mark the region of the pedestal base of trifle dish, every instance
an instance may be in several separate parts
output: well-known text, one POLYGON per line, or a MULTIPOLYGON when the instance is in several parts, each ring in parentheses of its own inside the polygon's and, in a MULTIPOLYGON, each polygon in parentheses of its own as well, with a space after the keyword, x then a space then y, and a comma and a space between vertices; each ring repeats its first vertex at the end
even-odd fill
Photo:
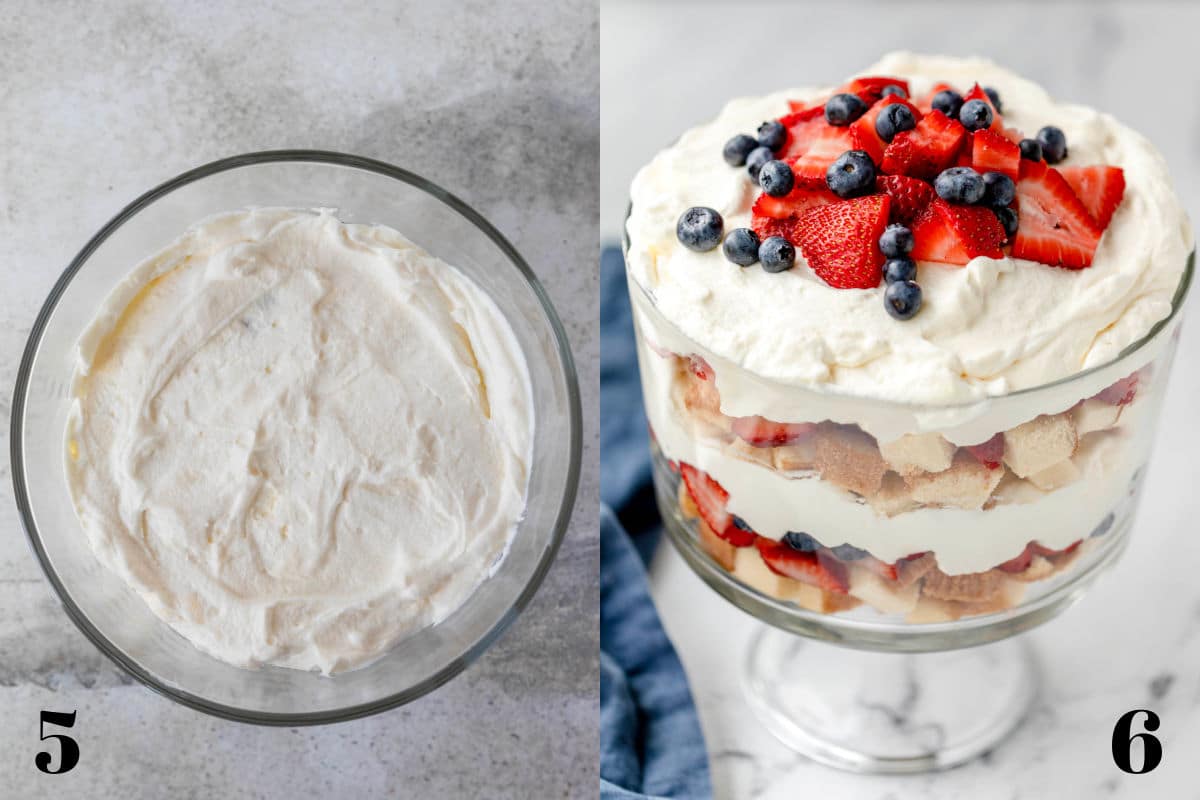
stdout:
POLYGON ((745 655, 743 687, 750 706, 762 723, 783 743, 812 760, 845 770, 879 774, 917 773, 954 767, 987 752, 1007 738, 1026 716, 1038 692, 1038 673, 1033 651, 1023 637, 963 650, 928 653, 888 653, 853 650, 806 639, 763 625, 754 636, 745 655))

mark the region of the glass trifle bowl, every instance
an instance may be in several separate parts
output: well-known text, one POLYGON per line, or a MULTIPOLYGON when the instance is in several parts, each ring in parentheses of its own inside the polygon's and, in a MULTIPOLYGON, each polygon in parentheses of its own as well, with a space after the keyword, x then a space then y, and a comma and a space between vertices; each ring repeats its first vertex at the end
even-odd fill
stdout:
POLYGON ((838 767, 871 772, 913 772, 953 766, 990 749, 1020 722, 1036 694, 1036 663, 1024 641, 1007 639, 1055 616, 1077 599, 1125 547, 1138 500, 1193 271, 1191 254, 1167 316, 1113 360, 1051 383, 957 405, 913 405, 789 385, 762 378, 689 338, 657 308, 653 293, 627 273, 651 445, 656 496, 669 540, 703 580, 729 601, 764 623, 750 645, 743 674, 749 704, 775 735, 803 754, 838 767), (890 724, 863 695, 883 696, 916 678, 926 685, 925 718, 890 724), (806 638, 835 643, 843 648, 813 646, 806 638))

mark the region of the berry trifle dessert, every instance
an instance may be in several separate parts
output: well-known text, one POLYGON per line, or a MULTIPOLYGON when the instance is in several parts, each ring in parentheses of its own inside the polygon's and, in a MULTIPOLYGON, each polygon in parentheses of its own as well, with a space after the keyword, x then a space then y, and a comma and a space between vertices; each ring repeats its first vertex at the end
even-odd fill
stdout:
POLYGON ((792 90, 731 101, 715 120, 689 131, 641 170, 633 183, 627 230, 627 264, 658 491, 666 522, 748 589, 815 612, 895 615, 908 623, 937 622, 1010 609, 1078 575, 1122 544, 1137 498, 1191 271, 1192 234, 1160 154, 1145 138, 1106 114, 1056 101, 1037 85, 987 61, 893 53, 838 88, 792 90))

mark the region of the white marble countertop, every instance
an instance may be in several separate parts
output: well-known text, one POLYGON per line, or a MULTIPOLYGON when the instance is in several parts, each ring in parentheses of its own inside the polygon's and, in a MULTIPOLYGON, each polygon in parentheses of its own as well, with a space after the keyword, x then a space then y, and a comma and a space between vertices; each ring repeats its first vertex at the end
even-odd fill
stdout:
POLYGON ((101 225, 141 192, 193 166, 236 153, 291 146, 343 150, 388 161, 427 175, 470 203, 501 229, 539 274, 567 327, 578 364, 585 412, 585 466, 574 521, 557 561, 530 607, 484 657, 451 683, 415 703, 371 718, 315 729, 260 728, 209 718, 135 685, 97 652, 69 622, 28 549, 11 497, 8 458, 0 459, 0 480, 9 499, 0 504, 0 797, 157 798, 430 797, 575 797, 596 792, 598 597, 578 587, 595 585, 598 566, 596 417, 598 369, 595 230, 598 145, 596 10, 589 0, 489 4, 393 3, 155 3, 140 1, 54 4, 17 0, 5 4, 0 27, 0 288, 0 443, 6 453, 11 389, 29 327, 48 291, 74 254, 101 225), (34 768, 40 709, 79 712, 74 732, 83 754, 78 768, 62 776, 45 776, 34 768))
MULTIPOLYGON (((983 758, 948 773, 914 777, 864 777, 838 772, 795 756, 762 728, 743 702, 738 677, 745 645, 756 622, 705 587, 669 546, 660 547, 652 567, 652 589, 667 628, 691 677, 710 751, 717 798, 781 799, 812 795, 827 800, 993 800, 1108 797, 1125 799, 1199 797, 1192 758, 1200 749, 1200 538, 1196 534, 1195 454, 1200 450, 1195 398, 1200 391, 1200 326, 1193 320, 1183 332, 1140 511, 1125 558, 1076 606, 1030 635, 1042 658, 1046 686, 1032 716, 1011 740, 983 758), (1157 771, 1128 776, 1114 767, 1110 750, 1113 725, 1122 712, 1147 707, 1160 714, 1164 758, 1157 771)), ((1139 127, 1162 148, 1173 168, 1177 188, 1195 218, 1200 203, 1200 120, 1192 104, 1200 79, 1187 57, 1200 24, 1200 8, 1179 3, 1093 5, 995 3, 984 5, 920 3, 736 4, 664 4, 654 7, 602 1, 602 235, 615 240, 624 211, 628 181, 641 163, 685 128, 714 114, 726 98, 802 83, 832 83, 896 47, 988 55, 1048 84, 1056 94, 1104 108, 1139 127), (748 21, 757 18, 789 44, 773 59, 748 21)))

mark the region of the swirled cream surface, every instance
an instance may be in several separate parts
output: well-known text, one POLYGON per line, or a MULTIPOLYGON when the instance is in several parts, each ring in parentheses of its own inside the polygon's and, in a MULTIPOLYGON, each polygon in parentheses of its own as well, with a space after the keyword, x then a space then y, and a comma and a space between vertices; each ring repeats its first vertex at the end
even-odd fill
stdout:
MULTIPOLYGON (((704 352, 778 384, 906 403, 945 404, 966 403, 1041 385, 1108 362, 1167 316, 1193 243, 1190 225, 1173 190, 1166 162, 1147 139, 1103 112, 1055 101, 1041 87, 987 61, 893 53, 862 73, 906 78, 917 97, 942 80, 965 89, 975 82, 996 87, 1004 103, 1004 123, 1031 136, 1047 124, 1064 130, 1070 151, 1064 165, 1114 164, 1123 168, 1127 184, 1124 199, 1103 236, 1091 268, 1073 271, 1013 258, 976 258, 963 268, 921 262, 918 274, 925 298, 918 316, 898 322, 883 311, 882 289, 835 289, 822 282, 798 256, 796 269, 778 274, 733 265, 716 250, 697 254, 676 241, 675 222, 688 206, 711 206, 724 216, 725 230, 749 226, 756 190, 743 169, 729 167, 720 155, 725 140, 789 112, 787 100, 809 101, 828 95, 831 89, 798 89, 731 101, 714 120, 684 133, 677 143, 657 155, 634 179, 628 225, 630 274, 652 297, 657 309, 704 352)), ((723 400, 738 408, 743 394, 762 409, 766 392, 761 384, 737 386, 738 376, 716 370, 723 400)))
POLYGON ((524 509, 534 425, 528 369, 512 330, 496 305, 466 276, 386 227, 341 223, 331 211, 265 208, 207 218, 137 268, 114 290, 80 340, 67 440, 68 480, 82 526, 98 558, 141 594, 155 614, 205 652, 238 666, 276 665, 331 673, 364 664, 410 633, 437 622, 456 610, 501 561, 524 509))

